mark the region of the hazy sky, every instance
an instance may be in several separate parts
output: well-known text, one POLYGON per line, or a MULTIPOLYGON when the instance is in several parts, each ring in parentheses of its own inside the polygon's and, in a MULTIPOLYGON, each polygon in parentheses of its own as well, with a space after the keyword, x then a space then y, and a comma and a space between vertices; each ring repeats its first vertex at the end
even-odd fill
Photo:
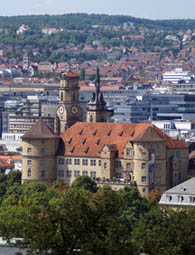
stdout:
POLYGON ((188 18, 195 19, 195 0, 0 0, 0 16, 26 15, 31 14, 54 14, 73 13, 77 12, 107 14, 120 14, 152 19, 163 19, 184 18, 188 18))

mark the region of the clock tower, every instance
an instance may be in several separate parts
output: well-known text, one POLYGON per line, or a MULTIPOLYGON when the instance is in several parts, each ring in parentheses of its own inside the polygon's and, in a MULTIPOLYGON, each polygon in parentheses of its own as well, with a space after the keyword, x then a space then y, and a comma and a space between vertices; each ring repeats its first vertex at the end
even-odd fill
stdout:
POLYGON ((63 74, 62 78, 60 82, 59 97, 59 106, 57 107, 56 118, 56 125, 55 129, 56 133, 60 134, 72 125, 78 121, 82 121, 83 114, 80 106, 79 99, 79 76, 75 75, 72 71, 68 71, 67 73, 63 74))

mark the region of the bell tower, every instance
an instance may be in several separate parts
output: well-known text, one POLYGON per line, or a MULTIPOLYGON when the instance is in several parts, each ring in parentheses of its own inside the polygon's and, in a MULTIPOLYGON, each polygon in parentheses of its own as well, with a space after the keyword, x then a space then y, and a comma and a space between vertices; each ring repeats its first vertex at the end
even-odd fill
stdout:
POLYGON ((110 113, 108 110, 106 106, 106 102, 104 100, 103 95, 100 90, 100 79, 99 68, 97 67, 95 83, 96 91, 97 92, 93 93, 93 97, 89 103, 88 104, 87 118, 87 122, 107 122, 109 115, 110 117, 110 113))
POLYGON ((72 71, 68 71, 67 73, 63 74, 62 78, 60 82, 59 97, 59 106, 57 107, 56 118, 56 123, 55 132, 59 134, 66 130, 69 127, 78 121, 82 121, 82 117, 83 115, 82 110, 80 106, 79 99, 79 76, 75 75, 72 71))

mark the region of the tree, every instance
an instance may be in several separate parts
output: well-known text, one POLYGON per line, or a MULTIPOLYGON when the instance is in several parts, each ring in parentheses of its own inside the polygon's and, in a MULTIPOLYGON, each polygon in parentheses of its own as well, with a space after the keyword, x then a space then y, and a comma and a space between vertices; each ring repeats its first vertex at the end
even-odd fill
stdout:
POLYGON ((78 176, 73 182, 71 186, 71 187, 76 188, 83 188, 90 191, 94 193, 95 192, 97 191, 97 186, 96 182, 92 180, 89 176, 78 176))
POLYGON ((123 189, 119 190, 119 194, 122 200, 124 200, 125 204, 125 207, 120 216, 120 218, 121 222, 127 226, 130 233, 133 229, 135 225, 140 218, 142 216, 147 212, 149 211, 149 204, 147 200, 143 197, 142 198, 137 188, 135 187, 126 187, 123 189))
POLYGON ((80 74, 80 80, 83 81, 85 80, 85 69, 83 69, 85 68, 81 69, 80 74))
MULTIPOLYGON (((121 223, 119 217, 125 206, 124 201, 117 192, 110 190, 99 189, 95 194, 85 189, 67 188, 63 190, 55 190, 52 188, 38 192, 34 192, 28 193, 28 196, 21 196, 17 204, 12 204, 13 201, 8 198, 4 200, 0 209, 0 235, 4 237, 8 240, 13 237, 17 236, 23 238, 18 242, 18 246, 22 248, 26 248, 30 254, 44 255, 79 254, 83 255, 85 254, 90 255, 97 254, 101 255, 106 254, 110 255, 115 254, 129 255, 134 254, 127 227, 121 223)), ((27 182, 25 189, 29 184, 27 182)))
POLYGON ((176 211, 163 209, 163 210, 158 207, 153 207, 149 212, 142 217, 133 231, 132 237, 137 248, 138 254, 142 252, 152 255, 160 254, 161 255, 171 254, 176 255, 183 255, 187 254, 191 255, 195 253, 195 210, 188 210, 176 211))

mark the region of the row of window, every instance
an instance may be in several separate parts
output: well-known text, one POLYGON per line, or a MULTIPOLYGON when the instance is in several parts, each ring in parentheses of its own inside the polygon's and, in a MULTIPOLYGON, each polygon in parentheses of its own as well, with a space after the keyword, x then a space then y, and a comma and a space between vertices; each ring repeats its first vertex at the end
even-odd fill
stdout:
MULTIPOLYGON (((45 153, 45 148, 40 148, 40 153, 45 153)), ((32 148, 27 148, 27 152, 30 153, 32 152, 32 148)))
MULTIPOLYGON (((89 176, 89 175, 88 171, 82 171, 82 172, 78 170, 73 171, 69 170, 65 171, 62 169, 58 171, 58 176, 60 177, 64 177, 66 174, 66 177, 72 177, 72 174, 74 174, 74 177, 77 177, 81 175, 82 174, 84 176, 89 176)), ((90 177, 91 177, 95 178, 96 176, 96 172, 94 171, 90 171, 90 177)))
MULTIPOLYGON (((27 172, 27 176, 30 177, 31 177, 32 173, 31 168, 28 168, 27 172)), ((41 170, 40 175, 41 177, 45 177, 46 175, 46 171, 45 170, 41 170)))
MULTIPOLYGON (((71 165, 72 163, 72 159, 70 158, 65 160, 67 165, 71 165)), ((126 171, 129 171, 131 168, 131 163, 126 163, 126 171)), ((74 165, 80 165, 80 159, 74 159, 74 165)), ((83 165, 87 166, 88 164, 88 159, 83 159, 82 162, 83 165)), ((96 160, 90 160, 90 165, 92 166, 96 166, 96 160)), ((41 160, 40 164, 41 166, 45 166, 46 164, 46 160, 41 160)), ((143 170, 146 169, 147 166, 146 163, 142 163, 141 167, 143 170)), ((59 159, 59 165, 63 165, 64 163, 64 159, 59 159)), ((31 165, 32 164, 32 160, 27 160, 27 165, 31 165)), ((156 169, 160 169, 160 164, 156 164, 156 169)), ((107 168, 107 164, 106 161, 104 164, 104 168, 107 168)), ((101 160, 99 160, 99 166, 101 166, 101 160)), ((118 162, 120 162, 119 160, 118 162)))
MULTIPOLYGON (((178 195, 180 196, 177 196, 177 202, 181 202, 181 204, 184 200, 184 197, 182 195, 178 195)), ((172 195, 166 195, 166 200, 167 202, 171 202, 172 200, 172 195)), ((189 202, 191 203, 195 203, 195 197, 191 196, 189 196, 189 202)))
POLYGON ((15 127, 20 128, 31 128, 32 126, 32 124, 21 124, 23 125, 17 124, 10 124, 9 127, 12 128, 17 128, 15 127))
MULTIPOLYGON (((41 166, 45 166, 46 164, 46 160, 41 160, 40 163, 41 166)), ((32 165, 32 160, 27 160, 27 164, 28 166, 32 165)))
MULTIPOLYGON (((73 159, 69 158, 65 160, 63 158, 59 158, 58 160, 58 164, 60 165, 64 165, 65 162, 66 164, 67 165, 72 165, 73 163, 73 159)), ((98 161, 98 165, 101 166, 101 160, 97 160, 91 159, 90 162, 90 166, 95 166, 97 165, 97 161, 98 161)), ((90 160, 86 159, 82 159, 82 165, 87 166, 88 166, 89 162, 88 161, 90 160)), ((74 165, 80 165, 81 163, 81 159, 74 159, 74 165)))

